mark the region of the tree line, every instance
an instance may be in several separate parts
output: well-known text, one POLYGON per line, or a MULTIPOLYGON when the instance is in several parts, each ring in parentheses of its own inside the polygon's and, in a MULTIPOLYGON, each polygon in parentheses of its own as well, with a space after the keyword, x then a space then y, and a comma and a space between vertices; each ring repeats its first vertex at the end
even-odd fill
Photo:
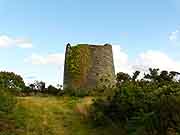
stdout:
POLYGON ((16 74, 12 72, 1 71, 0 74, 0 87, 1 89, 5 89, 11 91, 15 93, 24 93, 24 95, 29 95, 41 93, 47 94, 51 94, 56 95, 61 94, 62 90, 62 86, 60 85, 59 84, 58 88, 52 85, 50 85, 46 87, 46 83, 42 81, 39 81, 35 80, 34 83, 32 83, 28 85, 26 85, 22 77, 21 76, 16 74))

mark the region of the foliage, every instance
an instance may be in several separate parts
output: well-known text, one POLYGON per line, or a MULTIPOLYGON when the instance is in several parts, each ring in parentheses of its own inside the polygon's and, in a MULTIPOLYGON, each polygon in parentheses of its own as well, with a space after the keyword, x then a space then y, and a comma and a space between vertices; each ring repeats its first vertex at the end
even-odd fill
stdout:
MULTIPOLYGON (((83 78, 87 75, 89 68, 91 60, 90 55, 90 51, 88 47, 88 45, 85 45, 81 44, 76 46, 71 47, 68 53, 66 61, 68 70, 69 72, 70 78, 74 78, 72 80, 73 82, 72 83, 77 85, 73 85, 79 87, 82 85, 80 84, 84 84, 83 81, 85 82, 86 80, 86 78, 83 78), (79 79, 80 78, 82 79, 79 79)), ((68 87, 70 87, 69 85, 68 87)))
POLYGON ((57 89, 57 88, 51 85, 50 84, 45 92, 46 93, 54 95, 62 94, 62 90, 61 89, 57 89))
POLYGON ((37 81, 37 79, 34 84, 36 89, 40 91, 46 90, 45 89, 45 82, 41 81, 37 81))
POLYGON ((133 74, 132 80, 135 81, 139 75, 140 73, 140 71, 135 71, 133 74))
POLYGON ((6 88, 20 90, 24 89, 25 85, 25 84, 22 77, 21 76, 16 74, 12 72, 0 72, 0 87, 2 88, 6 88))
POLYGON ((16 102, 16 100, 12 94, 11 94, 6 90, 4 90, 0 89, 0 115, 6 115, 12 112, 15 106, 16 102))
POLYGON ((28 85, 30 86, 26 86, 26 87, 24 90, 23 89, 19 95, 20 96, 28 96, 39 95, 46 96, 51 95, 55 95, 62 96, 64 93, 63 89, 62 91, 62 86, 60 85, 56 86, 60 88, 57 88, 52 85, 49 85, 46 89, 45 85, 46 86, 45 82, 41 81, 37 81, 37 79, 34 83, 30 84, 28 85))
POLYGON ((34 83, 28 84, 30 85, 26 88, 29 90, 30 90, 34 91, 32 90, 37 91, 41 92, 45 90, 46 86, 45 82, 36 80, 35 79, 34 83))
POLYGON ((170 132, 175 134, 180 132, 180 83, 174 77, 179 74, 173 72, 163 71, 159 72, 159 69, 149 69, 149 73, 144 76, 141 80, 136 80, 136 79, 140 72, 135 72, 132 78, 127 74, 123 73, 119 73, 117 76, 117 80, 118 86, 116 90, 113 90, 111 95, 107 95, 104 97, 99 99, 99 98, 95 100, 91 109, 91 117, 97 126, 116 125, 123 125, 126 130, 127 134, 138 135, 169 135, 170 132))
POLYGON ((9 90, 5 89, 7 90, 1 88, 0 91, 0 135, 18 135, 16 131, 15 130, 15 126, 14 117, 12 117, 12 114, 16 111, 15 107, 16 107, 17 100, 16 99, 9 90))
POLYGON ((116 76, 117 84, 118 87, 124 82, 131 80, 131 78, 129 74, 121 72, 117 73, 117 78, 116 76))

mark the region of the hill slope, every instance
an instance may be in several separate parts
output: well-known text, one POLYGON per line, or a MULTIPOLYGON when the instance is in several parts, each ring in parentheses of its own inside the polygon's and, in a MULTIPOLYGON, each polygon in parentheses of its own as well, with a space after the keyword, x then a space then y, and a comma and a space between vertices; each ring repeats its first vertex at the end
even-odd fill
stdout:
MULTIPOLYGON (((30 135, 100 135, 113 134, 114 130, 110 128, 105 130, 103 129, 98 128, 93 128, 91 124, 85 120, 83 116, 86 115, 86 109, 83 109, 83 105, 84 106, 91 103, 91 98, 81 98, 81 99, 69 97, 19 97, 18 99, 17 110, 14 114, 16 118, 15 122, 16 124, 16 134, 14 131, 14 134, 21 135, 25 135, 23 134, 30 135)), ((7 133, 1 133, 0 131, 0 135, 4 135, 5 134, 7 135, 7 133)), ((12 132, 8 134, 12 135, 12 132)))

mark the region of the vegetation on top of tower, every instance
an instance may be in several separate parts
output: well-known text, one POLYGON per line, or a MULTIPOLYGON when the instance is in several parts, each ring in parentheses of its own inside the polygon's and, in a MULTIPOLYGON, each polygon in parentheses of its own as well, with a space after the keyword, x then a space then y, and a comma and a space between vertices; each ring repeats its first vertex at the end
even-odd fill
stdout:
POLYGON ((67 63, 67 67, 71 78, 74 78, 72 83, 74 83, 79 87, 83 84, 85 84, 86 80, 85 76, 86 76, 90 67, 91 63, 91 59, 89 47, 87 44, 80 44, 76 46, 72 46, 68 53, 66 61, 67 63), (83 80, 85 82, 83 82, 79 80, 83 80))

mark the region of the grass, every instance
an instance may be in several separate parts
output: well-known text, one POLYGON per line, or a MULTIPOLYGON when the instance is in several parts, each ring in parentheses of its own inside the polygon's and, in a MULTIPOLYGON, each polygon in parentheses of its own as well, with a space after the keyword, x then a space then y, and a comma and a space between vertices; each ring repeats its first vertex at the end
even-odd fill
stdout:
MULTIPOLYGON (((70 129, 72 126, 74 120, 77 119, 76 127, 79 122, 75 113, 73 110, 73 108, 75 104, 75 102, 78 102, 77 99, 70 99, 66 97, 60 98, 58 99, 54 97, 27 97, 25 98, 19 98, 19 106, 23 107, 27 109, 27 113, 25 117, 26 121, 25 126, 25 133, 28 135, 61 135, 72 134, 70 133, 70 129)), ((74 128, 71 129, 72 130, 74 130, 74 128)))
POLYGON ((104 132, 104 130, 93 128, 91 124, 86 120, 84 116, 86 115, 87 111, 86 109, 89 104, 91 104, 91 99, 93 99, 89 97, 85 98, 62 97, 38 97, 35 96, 31 97, 18 97, 17 99, 18 103, 17 103, 15 111, 11 114, 10 113, 9 118, 12 123, 13 124, 5 122, 8 126, 9 125, 7 129, 1 130, 0 131, 0 135, 105 135, 109 132, 104 132), (9 127, 12 127, 10 131, 9 127))
POLYGON ((10 131, 8 128, 4 131, 0 131, 0 135, 108 135, 115 131, 110 128, 108 129, 95 128, 86 120, 87 110, 92 101, 91 97, 82 98, 64 97, 52 97, 54 96, 46 97, 42 97, 35 96, 31 97, 18 97, 18 102, 16 106, 16 110, 13 114, 9 115, 12 120, 12 126, 8 126, 13 128, 10 131))

